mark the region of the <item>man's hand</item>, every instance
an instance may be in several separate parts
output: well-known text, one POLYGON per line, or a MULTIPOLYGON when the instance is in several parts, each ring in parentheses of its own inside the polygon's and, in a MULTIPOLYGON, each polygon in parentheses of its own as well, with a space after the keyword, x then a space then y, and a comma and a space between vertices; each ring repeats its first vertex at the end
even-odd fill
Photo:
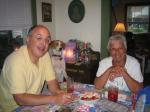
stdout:
POLYGON ((53 97, 56 97, 53 99, 55 99, 54 103, 62 105, 63 104, 67 104, 73 101, 74 99, 72 95, 73 94, 67 93, 61 93, 59 94, 53 97))

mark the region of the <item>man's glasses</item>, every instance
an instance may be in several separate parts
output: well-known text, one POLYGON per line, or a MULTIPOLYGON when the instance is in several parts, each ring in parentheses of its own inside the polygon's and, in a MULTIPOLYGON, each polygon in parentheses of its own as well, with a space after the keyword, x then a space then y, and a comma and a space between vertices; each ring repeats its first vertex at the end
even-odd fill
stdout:
POLYGON ((30 35, 30 36, 35 38, 39 41, 45 41, 48 45, 51 41, 50 36, 46 37, 41 36, 43 35, 38 34, 36 35, 30 35))

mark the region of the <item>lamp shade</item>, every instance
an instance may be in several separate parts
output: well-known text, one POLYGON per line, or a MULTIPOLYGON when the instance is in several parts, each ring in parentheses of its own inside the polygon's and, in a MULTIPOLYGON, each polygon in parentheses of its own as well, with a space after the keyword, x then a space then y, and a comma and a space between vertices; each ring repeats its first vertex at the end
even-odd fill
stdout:
POLYGON ((115 27, 114 31, 117 32, 125 32, 126 31, 125 28, 124 24, 120 22, 118 22, 115 27))

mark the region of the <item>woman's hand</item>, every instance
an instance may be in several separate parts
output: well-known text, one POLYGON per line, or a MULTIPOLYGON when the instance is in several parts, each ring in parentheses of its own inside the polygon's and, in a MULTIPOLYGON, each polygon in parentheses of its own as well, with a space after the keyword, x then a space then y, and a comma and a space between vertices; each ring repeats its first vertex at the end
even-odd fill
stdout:
POLYGON ((125 71, 123 67, 121 66, 115 66, 111 67, 111 68, 109 76, 109 80, 112 81, 116 78, 119 77, 121 77, 124 73, 125 71))

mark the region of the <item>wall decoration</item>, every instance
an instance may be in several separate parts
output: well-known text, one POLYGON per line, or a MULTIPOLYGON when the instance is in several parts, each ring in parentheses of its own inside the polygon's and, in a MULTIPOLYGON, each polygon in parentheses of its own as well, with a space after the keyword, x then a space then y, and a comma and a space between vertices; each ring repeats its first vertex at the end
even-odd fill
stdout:
POLYGON ((42 2, 42 21, 45 22, 52 22, 52 4, 48 3, 46 3, 42 2))
POLYGON ((77 23, 81 22, 84 17, 85 13, 85 8, 83 3, 79 0, 73 0, 70 4, 68 8, 68 12, 69 18, 70 18, 72 22, 77 23))

